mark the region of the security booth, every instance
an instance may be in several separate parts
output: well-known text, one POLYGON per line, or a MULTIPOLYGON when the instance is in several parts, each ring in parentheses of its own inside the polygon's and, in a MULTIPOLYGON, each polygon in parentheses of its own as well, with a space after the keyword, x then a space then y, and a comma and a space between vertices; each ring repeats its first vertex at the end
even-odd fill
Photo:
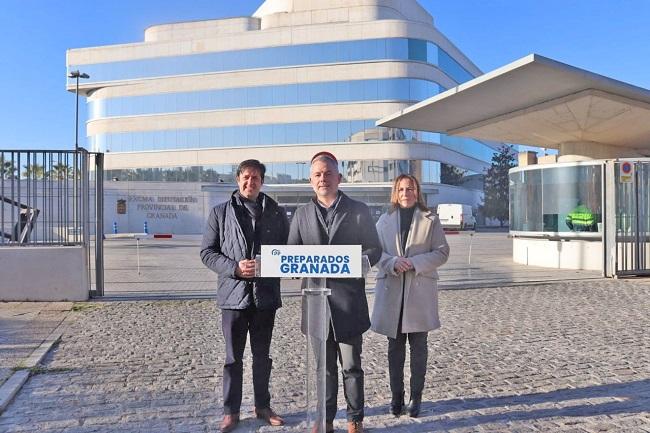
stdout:
POLYGON ((513 239, 513 260, 518 263, 537 266, 574 269, 602 270, 603 264, 602 238, 604 233, 603 224, 603 175, 604 161, 592 161, 534 165, 514 168, 510 172, 510 234, 513 239))
POLYGON ((546 164, 518 167, 510 171, 510 233, 513 240, 513 261, 524 264, 557 268, 601 270, 605 276, 650 275, 650 158, 599 160, 569 163, 546 164))
POLYGON ((510 234, 513 240, 513 260, 518 263, 556 268, 601 270, 607 276, 640 275, 650 271, 650 251, 648 247, 650 186, 648 175, 650 151, 650 91, 537 55, 532 54, 378 121, 377 125, 431 131, 480 139, 554 149, 558 152, 538 158, 520 157, 520 166, 510 170, 510 234))

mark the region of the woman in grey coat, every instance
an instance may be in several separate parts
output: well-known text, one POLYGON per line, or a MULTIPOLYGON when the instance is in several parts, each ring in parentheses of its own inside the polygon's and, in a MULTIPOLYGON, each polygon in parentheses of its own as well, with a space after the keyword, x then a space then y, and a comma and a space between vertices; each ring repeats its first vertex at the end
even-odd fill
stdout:
POLYGON ((391 195, 391 209, 380 217, 376 225, 383 251, 378 267, 374 307, 371 321, 373 330, 388 337, 388 356, 391 396, 390 412, 397 417, 404 411, 404 368, 407 339, 410 346, 410 364, 411 370, 409 415, 416 418, 419 414, 426 370, 428 348, 427 343, 428 332, 440 327, 438 313, 437 268, 447 262, 449 250, 439 219, 425 205, 418 180, 410 175, 399 175, 394 182, 391 195))

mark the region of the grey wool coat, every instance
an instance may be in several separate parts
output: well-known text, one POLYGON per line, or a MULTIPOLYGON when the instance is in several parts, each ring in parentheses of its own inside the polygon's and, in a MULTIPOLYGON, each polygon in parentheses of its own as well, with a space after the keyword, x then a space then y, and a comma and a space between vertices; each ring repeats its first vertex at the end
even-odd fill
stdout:
MULTIPOLYGON (((362 245, 362 254, 367 255, 371 265, 376 264, 381 255, 381 249, 374 224, 368 207, 363 203, 353 200, 341 192, 341 198, 329 234, 325 234, 321 229, 317 213, 318 205, 312 200, 304 206, 298 208, 291 223, 288 241, 288 245, 362 245)), ((331 315, 331 322, 335 340, 342 341, 362 334, 370 328, 370 321, 367 301, 365 291, 365 278, 337 278, 333 279, 324 279, 324 285, 332 291, 328 299, 329 310, 331 315)), ((302 331, 306 332, 305 309, 303 304, 302 331)), ((303 279, 303 288, 306 287, 307 279, 303 279)))
POLYGON ((447 262, 449 254, 449 248, 438 217, 430 211, 423 211, 418 208, 414 213, 404 252, 400 236, 400 212, 396 211, 383 214, 376 225, 383 251, 378 267, 375 291, 375 299, 371 323, 371 330, 396 339, 401 306, 402 294, 404 291, 404 311, 402 317, 402 333, 426 332, 440 327, 438 309, 437 268, 447 262), (401 274, 395 273, 394 266, 396 260, 399 256, 409 258, 412 262, 415 269, 401 274))

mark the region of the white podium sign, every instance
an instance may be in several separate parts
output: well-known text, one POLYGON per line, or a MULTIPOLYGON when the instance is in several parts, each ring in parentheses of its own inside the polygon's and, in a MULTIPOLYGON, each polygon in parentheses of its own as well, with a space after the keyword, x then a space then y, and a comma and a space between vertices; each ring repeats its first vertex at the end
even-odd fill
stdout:
POLYGON ((330 278, 363 278, 362 254, 361 245, 262 245, 261 250, 261 277, 280 277, 284 278, 293 277, 330 278))

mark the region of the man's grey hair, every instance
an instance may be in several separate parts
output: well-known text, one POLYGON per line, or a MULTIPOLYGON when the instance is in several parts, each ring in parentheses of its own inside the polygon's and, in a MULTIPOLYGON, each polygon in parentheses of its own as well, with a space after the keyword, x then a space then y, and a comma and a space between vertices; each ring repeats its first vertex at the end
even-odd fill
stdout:
POLYGON ((338 171, 338 163, 334 159, 327 155, 323 154, 324 155, 319 155, 311 161, 311 165, 313 166, 313 164, 317 161, 319 161, 327 163, 330 167, 335 169, 337 173, 338 171))

